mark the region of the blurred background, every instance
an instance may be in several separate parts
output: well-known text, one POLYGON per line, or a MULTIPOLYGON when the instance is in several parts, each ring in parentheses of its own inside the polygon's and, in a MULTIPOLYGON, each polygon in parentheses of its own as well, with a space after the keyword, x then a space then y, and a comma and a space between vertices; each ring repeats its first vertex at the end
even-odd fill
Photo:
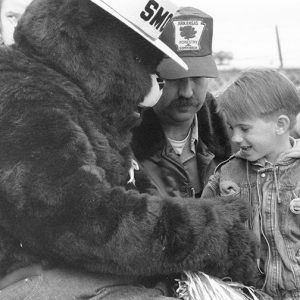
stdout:
MULTIPOLYGON (((257 66, 277 68, 288 76, 300 90, 300 0, 172 0, 179 6, 192 6, 197 8, 212 16, 214 20, 213 52, 219 71, 219 78, 210 80, 210 91, 217 93, 219 92, 244 69, 257 66)), ((23 7, 22 11, 31 0, 20 0, 14 2, 23 7)), ((11 0, 7 3, 13 4, 11 0)))
POLYGON ((300 0, 183 0, 172 0, 180 6, 192 6, 197 8, 212 16, 214 21, 213 53, 220 72, 219 78, 211 80, 210 89, 214 92, 220 91, 230 81, 235 78, 240 71, 244 69, 256 66, 278 68, 290 78, 300 90, 300 20, 299 16, 300 8, 300 0))

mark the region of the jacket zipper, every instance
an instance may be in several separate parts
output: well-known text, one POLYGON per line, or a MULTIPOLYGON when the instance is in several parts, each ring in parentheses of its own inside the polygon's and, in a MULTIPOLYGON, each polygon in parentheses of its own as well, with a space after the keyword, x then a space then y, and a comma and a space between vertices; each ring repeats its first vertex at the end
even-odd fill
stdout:
MULTIPOLYGON (((267 269, 266 267, 263 269, 267 270, 262 290, 264 290, 265 287, 267 282, 267 274, 269 269, 270 263, 271 248, 269 243, 266 237, 264 232, 263 227, 262 215, 263 205, 261 197, 261 192, 259 182, 259 175, 260 173, 258 171, 257 176, 257 187, 259 203, 259 208, 260 206, 259 213, 260 221, 259 219, 261 231, 261 233, 265 240, 267 244, 268 248, 268 252, 267 265, 267 269)), ((260 265, 259 267, 259 271, 261 272, 260 265)))
MULTIPOLYGON (((189 183, 189 186, 191 186, 191 183, 189 179, 188 175, 186 171, 182 166, 183 165, 179 164, 176 160, 174 160, 166 155, 162 155, 162 157, 166 159, 168 161, 177 166, 184 175, 185 179, 187 179, 189 183)), ((192 192, 192 198, 195 198, 195 190, 193 187, 188 190, 189 197, 191 194, 192 192)))

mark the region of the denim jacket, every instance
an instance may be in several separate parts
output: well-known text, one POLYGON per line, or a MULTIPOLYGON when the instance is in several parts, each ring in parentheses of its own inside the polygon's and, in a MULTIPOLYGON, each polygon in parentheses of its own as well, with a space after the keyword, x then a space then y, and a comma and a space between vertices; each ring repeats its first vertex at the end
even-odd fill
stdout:
POLYGON ((238 194, 241 198, 248 200, 251 205, 251 210, 248 225, 255 233, 260 243, 260 260, 258 264, 258 268, 265 273, 265 277, 262 289, 272 296, 280 295, 286 291, 291 291, 300 290, 300 216, 294 208, 295 203, 294 199, 300 198, 300 140, 290 139, 293 146, 292 151, 293 155, 288 155, 282 154, 276 163, 249 162, 236 154, 218 166, 208 183, 203 192, 202 198, 220 195, 238 194))

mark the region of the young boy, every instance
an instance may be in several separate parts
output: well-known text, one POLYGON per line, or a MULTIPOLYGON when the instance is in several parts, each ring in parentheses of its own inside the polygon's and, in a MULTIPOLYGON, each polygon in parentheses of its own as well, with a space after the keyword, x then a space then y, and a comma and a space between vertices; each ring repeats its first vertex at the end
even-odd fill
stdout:
POLYGON ((253 69, 244 72, 235 82, 231 84, 219 98, 219 110, 225 117, 232 131, 232 141, 237 144, 239 151, 226 161, 219 165, 206 186, 202 198, 218 195, 227 195, 235 193, 239 197, 248 199, 251 206, 248 225, 255 233, 259 242, 260 258, 257 263, 258 273, 256 287, 264 291, 275 299, 300 299, 300 140, 295 140, 289 136, 290 129, 294 126, 296 116, 300 109, 300 100, 296 89, 290 80, 277 71, 269 69, 253 69))

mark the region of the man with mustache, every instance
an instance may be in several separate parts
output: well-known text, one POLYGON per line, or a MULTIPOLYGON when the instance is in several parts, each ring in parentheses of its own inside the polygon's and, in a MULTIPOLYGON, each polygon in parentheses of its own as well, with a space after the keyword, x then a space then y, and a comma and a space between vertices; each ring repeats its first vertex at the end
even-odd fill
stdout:
POLYGON ((225 124, 216 111, 216 100, 208 91, 209 78, 218 77, 218 72, 212 54, 213 18, 196 8, 188 7, 178 9, 177 13, 165 28, 161 39, 184 60, 189 68, 188 72, 179 68, 169 58, 165 57, 157 69, 158 74, 165 82, 163 93, 158 103, 151 109, 144 111, 142 115, 143 120, 140 125, 134 129, 132 145, 136 158, 163 195, 180 195, 184 197, 200 197, 202 190, 217 164, 227 158, 231 152, 230 144, 225 124))

